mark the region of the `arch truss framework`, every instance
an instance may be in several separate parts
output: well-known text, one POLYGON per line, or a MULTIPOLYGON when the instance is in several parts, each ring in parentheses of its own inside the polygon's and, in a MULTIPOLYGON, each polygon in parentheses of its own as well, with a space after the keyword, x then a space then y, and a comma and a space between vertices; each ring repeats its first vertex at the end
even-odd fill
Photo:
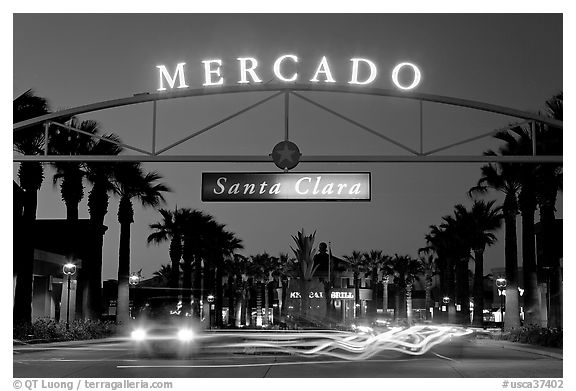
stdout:
POLYGON ((536 155, 536 131, 538 123, 548 126, 561 132, 563 128, 562 122, 535 114, 504 107, 473 101, 435 95, 415 93, 408 93, 390 90, 371 88, 360 90, 346 86, 275 85, 258 85, 249 87, 245 86, 226 87, 219 89, 189 89, 170 92, 137 94, 131 97, 91 104, 49 114, 17 123, 13 125, 13 132, 25 131, 34 125, 44 124, 45 142, 44 154, 32 155, 14 155, 13 162, 33 161, 42 162, 66 161, 117 162, 272 162, 271 155, 171 155, 165 153, 176 147, 279 96, 284 96, 284 138, 289 140, 290 97, 294 97, 318 108, 356 127, 404 150, 408 154, 402 155, 302 155, 300 162, 348 162, 352 163, 371 162, 470 162, 551 163, 562 163, 562 155, 536 155), (350 93, 415 100, 419 102, 419 151, 411 148, 360 122, 324 105, 301 93, 308 91, 350 93), (161 149, 156 149, 157 121, 157 107, 160 100, 244 92, 273 92, 269 96, 203 128, 192 131, 185 137, 161 149), (429 102, 467 108, 515 117, 518 121, 497 129, 491 130, 473 137, 459 140, 435 149, 425 151, 423 147, 424 134, 423 113, 424 102, 429 102), (64 123, 65 119, 77 115, 117 107, 146 103, 152 102, 151 150, 146 150, 95 135, 64 123), (532 156, 509 156, 438 155, 439 152, 495 135, 496 133, 519 126, 529 126, 532 134, 532 156), (50 130, 58 127, 116 144, 137 154, 112 156, 84 155, 54 155, 49 153, 50 130))

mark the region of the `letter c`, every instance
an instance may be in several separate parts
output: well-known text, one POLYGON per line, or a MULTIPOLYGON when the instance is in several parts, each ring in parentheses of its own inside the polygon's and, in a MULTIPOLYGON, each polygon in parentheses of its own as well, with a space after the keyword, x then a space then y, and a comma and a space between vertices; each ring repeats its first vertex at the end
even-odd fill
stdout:
POLYGON ((296 80, 298 76, 298 73, 294 73, 291 78, 287 78, 282 75, 280 71, 280 66, 284 59, 289 58, 293 60, 293 61, 297 63, 298 62, 298 58, 297 56, 288 54, 289 55, 284 55, 279 57, 274 63, 273 70, 275 76, 280 80, 286 82, 291 82, 296 80))
POLYGON ((306 191, 300 191, 300 183, 304 180, 308 180, 306 181, 311 182, 312 179, 309 177, 302 177, 297 181, 295 185, 295 189, 298 194, 303 195, 307 194, 309 192, 308 188, 306 191))

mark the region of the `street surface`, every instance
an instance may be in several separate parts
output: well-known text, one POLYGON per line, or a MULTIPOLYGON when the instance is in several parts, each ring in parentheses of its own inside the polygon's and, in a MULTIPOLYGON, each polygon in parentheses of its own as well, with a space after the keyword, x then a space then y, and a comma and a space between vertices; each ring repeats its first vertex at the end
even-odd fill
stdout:
POLYGON ((499 378, 558 378, 563 376, 562 359, 548 356, 532 351, 521 351, 489 341, 476 340, 472 338, 457 338, 436 346, 422 355, 415 356, 395 351, 384 351, 362 360, 345 360, 324 355, 302 357, 298 355, 264 352, 260 354, 254 350, 223 351, 216 349, 205 349, 188 359, 181 359, 174 357, 141 357, 136 354, 130 341, 106 340, 95 343, 25 345, 14 346, 13 363, 13 374, 15 378, 45 378, 58 377, 91 378, 96 377, 117 378, 227 378, 232 377, 247 378, 306 378, 310 377, 347 378, 393 377, 404 378, 456 378, 460 377, 499 378))

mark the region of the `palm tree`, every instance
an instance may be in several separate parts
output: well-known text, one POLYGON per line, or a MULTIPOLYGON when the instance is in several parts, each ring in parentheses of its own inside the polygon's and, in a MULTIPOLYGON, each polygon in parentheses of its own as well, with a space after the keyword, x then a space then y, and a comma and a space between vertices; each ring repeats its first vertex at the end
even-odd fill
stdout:
POLYGON ((412 322, 412 300, 411 293, 414 282, 419 279, 418 275, 423 273, 423 267, 420 261, 407 255, 399 256, 396 254, 390 261, 394 269, 394 281, 399 291, 399 297, 404 298, 400 307, 399 316, 401 318, 406 318, 409 324, 412 322))
POLYGON ((237 237, 233 232, 225 230, 225 226, 218 224, 209 224, 212 228, 208 236, 208 243, 206 246, 206 259, 208 259, 208 266, 214 273, 207 273, 207 286, 214 290, 215 300, 214 304, 216 317, 215 324, 218 328, 222 326, 222 312, 224 291, 223 293, 224 260, 234 254, 238 250, 243 249, 242 240, 237 237))
POLYGON ((425 284, 425 319, 428 320, 431 318, 430 310, 432 302, 432 296, 431 294, 433 286, 433 277, 437 272, 437 265, 436 263, 437 259, 434 252, 431 248, 425 248, 419 250, 420 259, 424 270, 425 284))
MULTIPOLYGON (((84 189, 83 180, 85 176, 84 164, 81 162, 52 162, 56 172, 53 177, 53 184, 55 185, 60 181, 60 190, 62 199, 66 205, 67 219, 69 223, 77 222, 79 213, 78 206, 84 196, 84 189)), ((52 134, 49 140, 49 149, 52 154, 65 155, 89 155, 94 144, 94 138, 71 130, 58 128, 52 134)), ((99 123, 91 120, 80 121, 74 117, 68 123, 72 127, 94 135, 101 133, 99 123)))
POLYGON ((170 286, 170 280, 172 277, 172 266, 169 262, 168 264, 162 265, 161 265, 160 269, 154 272, 153 273, 154 276, 159 277, 162 281, 162 285, 165 286, 170 286))
POLYGON ((494 207, 495 201, 486 202, 479 200, 475 200, 470 210, 468 210, 462 205, 455 206, 455 213, 462 222, 459 229, 465 232, 466 238, 470 241, 470 245, 474 254, 474 259, 475 265, 473 291, 474 299, 474 312, 473 317, 475 325, 479 326, 483 325, 484 294, 483 289, 483 278, 484 274, 483 265, 483 256, 486 246, 491 246, 498 240, 493 232, 501 227, 503 217, 500 206, 494 207))
POLYGON ((448 321, 453 323, 455 315, 455 306, 454 308, 455 296, 454 288, 455 286, 454 269, 455 263, 453 255, 450 253, 453 251, 452 244, 452 239, 446 229, 435 225, 430 225, 430 233, 425 236, 426 241, 428 246, 418 251, 431 251, 436 254, 436 265, 439 271, 440 283, 440 291, 442 298, 448 298, 451 304, 447 304, 448 314, 448 321))
MULTIPOLYGON (((84 162, 86 179, 93 185, 88 196, 88 208, 92 230, 91 250, 86 254, 86 265, 82 265, 88 280, 84 285, 82 302, 84 317, 91 319, 97 319, 102 312, 101 292, 102 288, 102 274, 103 240, 106 229, 104 225, 104 220, 107 213, 110 194, 114 190, 113 163, 95 162, 84 162)), ((122 147, 118 145, 120 141, 119 137, 113 134, 105 134, 102 139, 92 139, 93 143, 89 148, 88 154, 97 155, 117 155, 122 151, 122 147)))
MULTIPOLYGON (((539 164, 536 169, 536 197, 540 212, 540 220, 542 236, 542 269, 546 270, 550 305, 548 317, 548 327, 562 328, 562 274, 556 247, 554 241, 555 206, 558 192, 562 190, 563 174, 562 164, 539 164)), ((563 130, 547 126, 542 126, 537 129, 537 149, 538 155, 563 155, 563 130)), ((563 93, 561 92, 546 101, 546 115, 551 118, 563 121, 563 93)))
POLYGON ((173 211, 165 209, 159 209, 159 212, 162 217, 161 220, 149 226, 153 231, 147 238, 147 243, 161 244, 166 241, 170 241, 169 248, 169 254, 171 262, 171 273, 168 277, 168 287, 178 290, 179 280, 180 263, 182 256, 182 246, 184 227, 184 218, 186 215, 183 210, 176 207, 173 211))
POLYGON ((373 322, 376 318, 377 310, 378 278, 381 270, 389 260, 388 256, 383 254, 381 250, 372 250, 369 252, 364 253, 364 262, 365 276, 371 278, 372 300, 367 302, 367 315, 373 322))
POLYGON ((186 312, 190 311, 195 317, 200 318, 201 285, 202 277, 202 257, 205 253, 206 239, 206 233, 212 232, 212 225, 216 224, 211 216, 199 210, 194 209, 184 208, 182 211, 183 229, 182 268, 183 273, 182 286, 183 306, 186 312), (192 297, 194 305, 192 306, 192 297))
POLYGON ((247 286, 244 279, 247 275, 248 263, 248 258, 247 258, 240 254, 231 254, 225 258, 224 265, 227 276, 227 281, 229 317, 229 324, 232 326, 239 326, 245 323, 245 309, 248 296, 247 293, 247 286))
MULTIPOLYGON (((528 164, 516 164, 515 169, 520 185, 518 196, 518 203, 522 225, 522 258, 524 291, 524 323, 541 325, 540 302, 540 294, 538 285, 536 259, 535 240, 535 212, 537 207, 536 186, 537 171, 540 166, 529 162, 528 164)), ((501 155, 533 155, 532 132, 530 128, 518 126, 506 131, 498 132, 494 137, 506 143, 500 149, 501 155)), ((543 137, 536 137, 538 141, 543 137)))
MULTIPOLYGON (((481 177, 478 182, 477 186, 470 189, 469 194, 483 194, 492 189, 500 192, 504 194, 504 202, 502 208, 505 226, 505 273, 507 282, 506 295, 506 301, 505 324, 508 329, 520 327, 520 312, 519 303, 518 280, 517 240, 516 225, 516 216, 518 213, 518 196, 521 185, 517 171, 517 166, 506 163, 500 163, 496 165, 492 164, 486 165, 481 168, 481 177)), ((486 155, 497 155, 492 151, 488 151, 486 155)))
POLYGON ((360 297, 360 273, 365 272, 365 263, 363 254, 359 251, 353 251, 351 255, 342 257, 348 262, 353 273, 353 280, 355 291, 355 303, 354 318, 358 318, 361 312, 360 297))
POLYGON ((278 281, 278 285, 281 287, 280 310, 280 316, 281 320, 286 315, 287 305, 287 296, 289 279, 296 277, 298 272, 296 260, 294 258, 290 258, 287 253, 280 253, 278 257, 273 259, 275 260, 274 267, 272 271, 272 277, 278 281))
MULTIPOLYGON (((256 326, 262 326, 267 324, 268 305, 265 305, 265 312, 266 316, 262 317, 262 297, 266 290, 266 286, 268 279, 273 267, 273 259, 265 252, 263 253, 250 256, 249 261, 248 274, 255 283, 254 290, 255 290, 256 310, 256 326)), ((267 294, 264 294, 265 304, 268 303, 267 294)))
MULTIPOLYGON (((13 317, 14 324, 24 323, 31 324, 34 250, 34 225, 36 220, 37 202, 37 194, 44 179, 43 166, 41 162, 21 162, 18 171, 19 185, 24 191, 22 223, 15 227, 17 231, 15 235, 15 250, 19 253, 12 258, 19 261, 13 265, 16 272, 16 284, 14 296, 13 317)), ((49 110, 47 101, 43 98, 34 95, 33 91, 29 90, 16 98, 13 103, 13 119, 14 123, 47 114, 49 110)), ((16 152, 27 155, 43 154, 44 138, 44 130, 42 126, 35 126, 13 133, 13 147, 16 152)))
POLYGON ((126 164, 118 164, 115 168, 115 192, 119 195, 120 199, 118 213, 118 220, 120 224, 120 234, 118 268, 117 322, 120 324, 126 324, 130 318, 129 309, 129 285, 130 263, 130 231, 131 225, 134 221, 133 200, 137 200, 143 207, 156 207, 165 201, 163 193, 171 190, 163 184, 158 182, 162 177, 156 172, 145 173, 139 164, 128 163, 126 164))
POLYGON ((291 236, 296 244, 296 250, 292 246, 291 248, 296 258, 301 298, 301 315, 306 319, 308 315, 309 303, 308 291, 309 293, 309 284, 313 277, 318 265, 315 265, 314 258, 316 250, 314 247, 315 232, 311 235, 306 236, 303 229, 297 232, 297 236, 291 236))
POLYGON ((465 207, 461 205, 456 205, 453 216, 444 216, 441 226, 444 230, 451 244, 447 250, 448 257, 452 259, 452 262, 455 266, 456 277, 455 294, 455 301, 456 309, 461 308, 457 314, 458 322, 465 324, 470 324, 470 288, 469 284, 470 278, 469 267, 469 263, 471 259, 472 241, 470 228, 465 207))

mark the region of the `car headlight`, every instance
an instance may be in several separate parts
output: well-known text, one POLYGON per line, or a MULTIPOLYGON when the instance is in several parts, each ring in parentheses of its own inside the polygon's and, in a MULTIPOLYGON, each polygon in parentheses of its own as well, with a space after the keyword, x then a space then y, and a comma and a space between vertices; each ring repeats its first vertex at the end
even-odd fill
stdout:
POLYGON ((187 342, 191 341, 193 339, 194 335, 193 331, 189 329, 180 329, 178 332, 178 338, 180 341, 187 342))
POLYGON ((136 329, 131 332, 131 338, 136 341, 142 341, 146 339, 146 332, 142 329, 136 329))

